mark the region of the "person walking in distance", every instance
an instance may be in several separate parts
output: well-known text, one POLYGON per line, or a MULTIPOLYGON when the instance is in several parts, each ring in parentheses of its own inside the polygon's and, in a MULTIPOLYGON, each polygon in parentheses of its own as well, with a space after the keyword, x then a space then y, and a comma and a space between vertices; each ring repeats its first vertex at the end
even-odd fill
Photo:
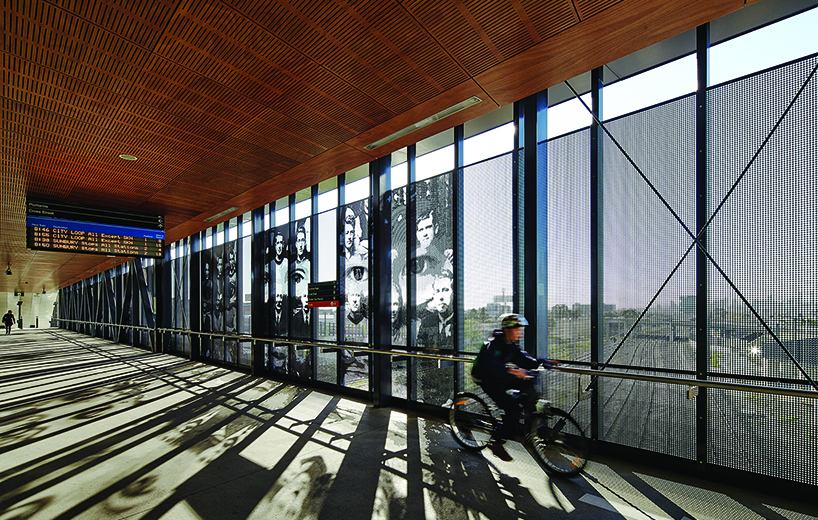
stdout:
POLYGON ((16 320, 12 311, 13 310, 9 310, 8 313, 3 316, 3 324, 5 325, 6 333, 7 335, 11 334, 11 329, 16 320))

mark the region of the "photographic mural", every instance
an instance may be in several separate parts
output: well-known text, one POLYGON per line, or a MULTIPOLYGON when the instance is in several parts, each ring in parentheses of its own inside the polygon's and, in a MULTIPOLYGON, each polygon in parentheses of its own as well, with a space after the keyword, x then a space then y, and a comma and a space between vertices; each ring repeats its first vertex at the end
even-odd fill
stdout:
MULTIPOLYGON (((238 333, 238 265, 237 244, 234 240, 225 244, 224 276, 224 291, 222 301, 224 305, 224 333, 235 335, 238 333)), ((233 364, 238 362, 238 340, 229 338, 225 342, 225 350, 224 357, 226 362, 233 364)))
POLYGON ((344 296, 344 340, 348 341, 363 342, 368 342, 369 320, 369 199, 347 205, 342 208, 342 223, 341 234, 342 248, 340 260, 343 275, 342 286, 342 292, 344 296))
POLYGON ((311 310, 307 305, 308 285, 311 280, 310 222, 309 218, 291 223, 291 230, 292 244, 290 266, 290 306, 291 312, 290 335, 295 338, 307 339, 311 338, 311 310))
MULTIPOLYGON (((213 301, 214 296, 212 262, 212 252, 209 248, 201 252, 201 262, 200 266, 201 282, 201 331, 206 333, 213 332, 213 301)), ((205 335, 201 336, 200 349, 203 357, 207 358, 211 358, 211 340, 210 336, 205 335)))
POLYGON ((271 293, 269 299, 272 303, 270 315, 271 332, 274 337, 284 337, 288 335, 289 311, 289 225, 283 225, 270 230, 270 240, 271 246, 269 266, 270 280, 269 289, 271 293))
MULTIPOLYGON (((396 189, 389 193, 391 209, 391 302, 390 313, 392 345, 440 350, 454 349, 454 275, 452 222, 453 216, 451 174, 445 174, 396 189)), ((312 216, 270 228, 266 235, 267 256, 265 272, 270 338, 310 341, 313 337, 314 310, 308 307, 308 285, 312 279, 312 262, 317 261, 311 248, 312 216)), ((371 341, 372 297, 370 291, 371 251, 371 200, 368 198, 338 207, 338 272, 342 299, 341 306, 328 323, 331 331, 337 322, 341 342, 367 343, 371 341)), ((268 350, 268 365, 275 371, 308 377, 311 365, 310 349, 278 342, 268 350)), ((421 400, 438 401, 447 392, 445 380, 450 369, 434 360, 414 363, 421 400)), ((353 351, 343 350, 339 359, 344 374, 359 363, 353 351)), ((360 361, 363 371, 366 367, 365 357, 360 361)))
POLYGON ((406 274, 405 269, 406 247, 406 210, 407 190, 405 186, 391 192, 391 229, 392 247, 390 257, 392 261, 392 275, 390 308, 391 334, 392 346, 407 346, 407 322, 406 293, 406 274))
MULTIPOLYGON (((234 334, 238 333, 238 263, 236 243, 232 242, 201 251, 201 332, 234 334)), ((238 363, 238 342, 234 339, 226 339, 216 336, 203 336, 201 340, 201 352, 204 357, 231 363, 238 363)))
MULTIPOLYGON (((407 280, 407 273, 411 273, 408 282, 414 281, 414 299, 414 327, 417 347, 440 349, 453 349, 453 343, 453 252, 451 187, 449 175, 442 175, 434 178, 418 182, 410 187, 410 194, 415 204, 415 222, 404 235, 414 240, 414 251, 408 262, 403 260, 406 256, 405 244, 395 243, 396 234, 393 227, 393 247, 396 253, 397 277, 393 277, 393 293, 400 303, 395 309, 393 333, 399 328, 407 280)), ((405 218, 400 210, 398 205, 397 218, 405 218)), ((393 219, 397 215, 393 207, 393 219)))
MULTIPOLYGON (((414 204, 414 225, 408 226, 407 239, 414 240, 414 251, 404 268, 410 272, 409 283, 413 281, 414 319, 411 325, 416 333, 416 345, 421 348, 441 350, 450 350, 454 348, 454 312, 453 289, 454 273, 452 224, 453 218, 451 175, 445 174, 410 185, 410 196, 414 204)), ((452 394, 453 368, 452 363, 426 359, 420 359, 410 365, 416 385, 413 390, 414 398, 422 402, 439 405, 443 405, 452 394)))

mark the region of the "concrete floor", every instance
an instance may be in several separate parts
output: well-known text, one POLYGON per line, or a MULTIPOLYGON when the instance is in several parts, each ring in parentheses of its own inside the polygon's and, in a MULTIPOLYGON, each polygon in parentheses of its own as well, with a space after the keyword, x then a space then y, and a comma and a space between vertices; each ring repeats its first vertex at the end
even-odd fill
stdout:
POLYGON ((166 355, 159 355, 56 329, 31 329, 0 336, 0 519, 296 519, 552 519, 752 519, 801 520, 818 518, 815 496, 800 504, 608 459, 595 458, 583 475, 572 479, 549 478, 520 444, 509 444, 513 462, 503 462, 486 452, 475 454, 461 451, 440 422, 202 364, 166 355))

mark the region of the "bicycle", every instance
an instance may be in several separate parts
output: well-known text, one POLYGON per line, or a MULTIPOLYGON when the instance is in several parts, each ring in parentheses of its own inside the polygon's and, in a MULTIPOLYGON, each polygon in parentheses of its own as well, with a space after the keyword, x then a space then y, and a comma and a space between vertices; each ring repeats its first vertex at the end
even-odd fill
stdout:
MULTIPOLYGON (((587 440, 580 426, 569 413, 554 406, 548 401, 539 397, 535 411, 525 421, 525 440, 540 462, 548 469, 560 476, 573 476, 579 474, 587 464, 587 440)), ((454 439, 464 448, 471 451, 478 451, 487 446, 498 428, 498 423, 485 400, 472 392, 460 392, 455 397, 449 412, 449 423, 454 439)), ((528 373, 539 379, 539 370, 528 373)), ((542 387, 538 393, 542 397, 542 387)))

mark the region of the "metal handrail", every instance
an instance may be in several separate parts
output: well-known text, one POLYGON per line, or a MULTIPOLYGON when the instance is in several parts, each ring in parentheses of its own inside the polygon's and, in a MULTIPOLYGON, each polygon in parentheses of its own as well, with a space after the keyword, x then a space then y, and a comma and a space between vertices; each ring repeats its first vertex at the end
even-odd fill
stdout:
MULTIPOLYGON (((194 331, 187 329, 159 328, 153 329, 131 325, 122 325, 55 318, 55 320, 73 323, 127 327, 150 331, 165 332, 188 335, 216 336, 243 341, 293 344, 310 347, 345 350, 385 355, 392 357, 413 357, 436 360, 470 363, 474 360, 474 356, 465 357, 461 356, 393 349, 387 350, 375 348, 373 344, 332 344, 257 337, 239 334, 214 333, 194 331)), ((818 399, 818 391, 804 390, 736 383, 729 383, 710 380, 683 378, 637 374, 607 370, 597 370, 559 366, 554 369, 561 372, 597 377, 606 377, 686 386, 729 390, 818 399)))
POLYGON ((605 371, 560 366, 555 369, 562 372, 593 376, 617 378, 687 386, 741 391, 818 399, 818 391, 793 389, 736 383, 728 383, 710 380, 692 379, 637 374, 604 370, 605 371))

